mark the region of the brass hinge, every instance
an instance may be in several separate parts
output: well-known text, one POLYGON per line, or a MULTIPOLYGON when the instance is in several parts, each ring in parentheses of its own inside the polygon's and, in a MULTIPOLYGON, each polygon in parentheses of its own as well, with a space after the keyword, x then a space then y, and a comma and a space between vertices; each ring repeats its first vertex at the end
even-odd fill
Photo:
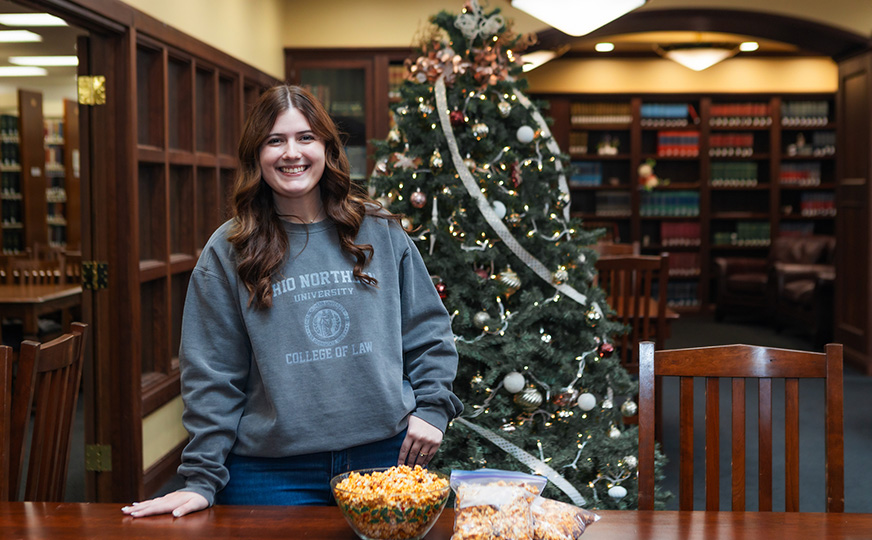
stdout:
POLYGON ((112 454, 110 445, 93 444, 85 446, 85 470, 90 471, 103 472, 112 471, 112 454))
POLYGON ((106 102, 106 76, 98 75, 93 76, 81 76, 77 77, 78 95, 78 103, 85 105, 104 105, 106 102))
POLYGON ((108 288, 108 263, 95 261, 82 261, 82 285, 83 289, 97 290, 108 288))

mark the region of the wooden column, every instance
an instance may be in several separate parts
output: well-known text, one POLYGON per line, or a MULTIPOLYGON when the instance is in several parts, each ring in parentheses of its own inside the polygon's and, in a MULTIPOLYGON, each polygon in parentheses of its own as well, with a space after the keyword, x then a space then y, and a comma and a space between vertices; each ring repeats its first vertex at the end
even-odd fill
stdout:
POLYGON ((837 245, 835 294, 834 341, 844 344, 844 359, 868 374, 872 374, 872 299, 870 292, 872 277, 872 248, 870 232, 872 228, 870 176, 872 172, 872 153, 869 148, 872 136, 872 50, 839 62, 839 86, 836 105, 837 121, 837 216, 836 227, 837 245))

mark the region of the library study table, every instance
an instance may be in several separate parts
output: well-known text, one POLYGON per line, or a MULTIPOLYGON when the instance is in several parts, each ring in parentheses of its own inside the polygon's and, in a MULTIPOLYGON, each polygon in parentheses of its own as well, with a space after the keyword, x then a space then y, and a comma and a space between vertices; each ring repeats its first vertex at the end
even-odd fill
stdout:
POLYGON ((23 338, 37 340, 38 332, 38 319, 41 315, 73 308, 81 305, 82 299, 82 287, 78 285, 65 284, 43 285, 36 285, 2 284, 0 288, 0 312, 3 318, 20 318, 23 322, 23 338))
MULTIPOLYGON (((0 502, 0 538, 13 540, 46 539, 59 540, 98 538, 102 540, 153 540, 170 538, 219 540, 227 538, 274 539, 353 540, 357 538, 336 507, 219 506, 180 518, 165 516, 134 518, 122 514, 120 504, 0 502)), ((778 538, 827 539, 855 539, 872 537, 872 514, 847 513, 693 512, 663 511, 599 511, 601 519, 588 527, 581 540, 616 540, 620 539, 671 540, 715 539, 772 540, 778 538)), ((445 510, 425 540, 449 540, 452 533, 454 512, 451 508, 445 510)))

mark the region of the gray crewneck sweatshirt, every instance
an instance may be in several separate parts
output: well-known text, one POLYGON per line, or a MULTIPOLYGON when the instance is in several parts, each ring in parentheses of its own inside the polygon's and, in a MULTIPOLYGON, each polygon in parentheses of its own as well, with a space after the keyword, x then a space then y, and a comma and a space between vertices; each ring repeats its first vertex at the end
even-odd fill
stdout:
POLYGON ((410 412, 443 431, 463 407, 451 390, 457 367, 457 355, 448 316, 416 247, 400 226, 388 220, 367 215, 354 243, 373 245, 375 255, 363 271, 379 280, 376 287, 357 282, 352 273, 354 258, 341 251, 337 232, 331 220, 305 226, 285 223, 291 247, 287 262, 273 281, 272 308, 258 310, 248 305, 249 294, 237 276, 234 248, 226 239, 232 222, 224 223, 206 244, 189 282, 183 317, 180 361, 184 407, 183 422, 190 435, 178 472, 186 478, 186 490, 200 493, 212 504, 215 493, 229 481, 224 462, 229 452, 254 457, 281 457, 348 448, 392 437, 405 429, 410 412))

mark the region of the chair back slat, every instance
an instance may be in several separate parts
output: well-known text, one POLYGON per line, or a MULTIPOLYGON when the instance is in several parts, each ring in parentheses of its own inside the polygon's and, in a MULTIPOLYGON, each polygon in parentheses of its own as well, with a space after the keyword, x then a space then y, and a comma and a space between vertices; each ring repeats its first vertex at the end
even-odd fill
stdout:
POLYGON ((794 378, 785 379, 785 499, 786 511, 799 511, 799 396, 798 379, 794 378))
POLYGON ((680 473, 679 482, 680 508, 692 508, 694 496, 694 469, 693 465, 694 453, 694 447, 693 443, 694 437, 694 390, 692 377, 680 377, 679 399, 681 404, 679 413, 680 417, 679 463, 680 473))
MULTIPOLYGON (((705 441, 705 462, 706 510, 718 511, 719 507, 720 451, 720 415, 719 380, 715 378, 706 378, 705 410, 706 418, 705 441)), ((680 510, 691 510, 683 508, 680 510)))
POLYGON ((87 326, 81 323, 72 323, 71 332, 44 344, 28 341, 22 343, 19 358, 19 379, 13 397, 12 460, 10 470, 10 491, 15 499, 20 489, 26 443, 27 424, 34 406, 36 410, 33 419, 30 449, 24 493, 24 501, 63 501, 70 450, 70 443, 78 393, 81 379, 85 337, 87 326))
MULTIPOLYGON (((828 344, 824 353, 739 345, 672 350, 656 350, 653 342, 643 342, 639 348, 639 420, 660 418, 654 414, 657 395, 656 376, 679 376, 680 438, 680 459, 679 504, 681 510, 693 510, 692 394, 694 377, 705 377, 705 429, 706 510, 720 510, 719 491, 720 466, 719 445, 719 391, 721 379, 731 379, 731 426, 732 430, 731 503, 733 511, 744 511, 746 504, 745 466, 747 461, 745 439, 747 379, 756 379, 758 394, 758 511, 772 511, 772 477, 774 457, 772 453, 772 378, 784 379, 785 443, 785 511, 800 511, 799 479, 800 469, 799 454, 799 380, 806 378, 823 379, 826 393, 825 429, 826 459, 826 511, 844 512, 844 466, 842 344, 828 344)), ((640 421, 639 438, 639 509, 653 509, 654 481, 647 476, 654 474, 654 442, 647 439, 653 436, 656 426, 647 426, 640 421)))
POLYGON ((758 510, 763 511, 772 511, 772 473, 773 467, 772 450, 772 378, 759 378, 758 383, 758 500, 758 510))
POLYGON ((10 454, 12 376, 12 351, 11 347, 0 345, 0 502, 10 500, 9 482, 10 454))
POLYGON ((732 496, 731 507, 732 511, 744 511, 746 502, 745 469, 746 460, 745 441, 746 410, 745 405, 745 389, 746 381, 742 378, 733 378, 732 383, 732 424, 731 428, 732 440, 732 456, 731 461, 732 487, 731 492, 732 496))

